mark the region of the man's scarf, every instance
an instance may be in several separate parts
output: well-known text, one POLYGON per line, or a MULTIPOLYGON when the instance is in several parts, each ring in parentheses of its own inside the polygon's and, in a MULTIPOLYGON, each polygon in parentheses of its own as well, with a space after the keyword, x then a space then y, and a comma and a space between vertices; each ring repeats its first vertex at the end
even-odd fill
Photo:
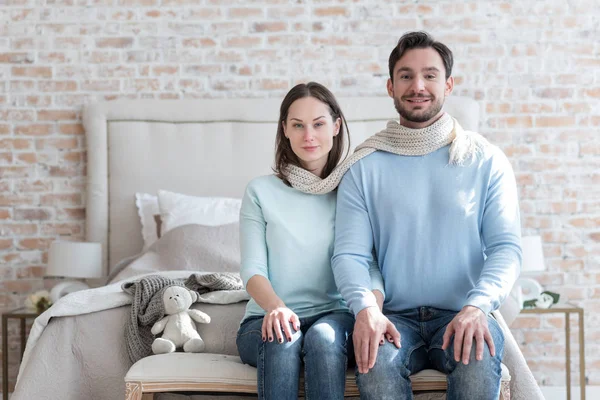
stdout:
POLYGON ((490 143, 478 133, 463 130, 456 120, 446 113, 429 127, 419 129, 413 129, 402 126, 396 121, 389 121, 385 129, 369 138, 363 143, 357 147, 355 152, 333 170, 330 175, 323 179, 300 167, 289 164, 283 173, 294 188, 303 192, 313 194, 324 194, 336 189, 344 175, 353 164, 377 150, 384 151, 405 156, 423 156, 450 144, 449 155, 449 165, 462 165, 482 151, 490 143))

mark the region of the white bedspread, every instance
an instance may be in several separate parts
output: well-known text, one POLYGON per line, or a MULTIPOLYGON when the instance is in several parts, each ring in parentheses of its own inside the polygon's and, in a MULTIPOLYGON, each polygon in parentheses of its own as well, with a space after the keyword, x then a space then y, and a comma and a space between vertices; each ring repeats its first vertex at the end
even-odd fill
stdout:
MULTIPOLYGON (((74 374, 90 374, 89 379, 94 379, 96 372, 93 368, 88 371, 78 371, 75 366, 68 367, 65 353, 69 352, 68 357, 77 356, 76 352, 89 353, 98 350, 99 354, 93 355, 94 359, 105 358, 107 363, 115 363, 115 352, 120 353, 118 359, 123 357, 128 365, 126 353, 121 347, 124 342, 124 328, 128 319, 129 307, 110 313, 100 313, 132 304, 132 297, 121 290, 122 280, 106 286, 72 293, 62 298, 35 320, 30 333, 20 368, 16 387, 12 399, 32 399, 28 396, 23 397, 19 396, 26 386, 31 387, 31 380, 54 382, 58 384, 61 380, 60 376, 70 371, 57 372, 66 367, 74 374), (34 358, 48 366, 28 375, 27 371, 34 358), (46 332, 51 319, 58 319, 58 325, 70 325, 69 329, 61 329, 46 332), (56 334, 53 340, 43 346, 38 345, 43 335, 49 337, 56 334), (109 343, 118 349, 94 349, 94 344, 106 345, 109 343), (91 336, 81 335, 88 329, 91 336), (39 371, 45 370, 45 376, 39 376, 39 371), (63 317, 82 317, 77 319, 61 318, 63 317), (99 334, 106 329, 112 331, 99 334), (27 382, 23 382, 23 377, 27 377, 27 382), (62 365, 52 366, 54 362, 62 365), (91 314, 97 315, 82 318, 91 314)), ((245 290, 209 292, 199 297, 198 303, 223 304, 237 303, 249 299, 245 290)), ((167 271, 160 274, 172 278, 187 278, 191 271, 167 271)), ((149 274, 145 274, 126 280, 131 281, 149 274)))
POLYGON ((17 385, 19 384, 19 380, 34 350, 39 339, 52 317, 61 317, 87 314, 99 311, 116 308, 126 305, 131 304, 132 300, 130 295, 126 294, 121 288, 121 281, 110 285, 94 289, 80 291, 72 293, 61 298, 50 308, 36 318, 32 327, 20 367, 17 379, 17 385))

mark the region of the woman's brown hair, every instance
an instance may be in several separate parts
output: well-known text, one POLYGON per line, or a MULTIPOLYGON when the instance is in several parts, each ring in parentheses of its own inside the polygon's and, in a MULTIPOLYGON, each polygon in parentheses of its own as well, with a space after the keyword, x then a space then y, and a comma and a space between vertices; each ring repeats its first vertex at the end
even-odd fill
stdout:
POLYGON ((341 121, 339 133, 333 137, 333 145, 331 151, 329 152, 326 164, 323 170, 321 178, 327 177, 339 163, 343 159, 347 156, 350 146, 350 142, 349 133, 346 120, 334 95, 324 86, 316 82, 310 82, 305 84, 298 84, 289 91, 281 103, 276 139, 275 150, 275 165, 273 169, 277 176, 287 184, 291 186, 286 175, 286 166, 291 165, 302 167, 300 160, 293 151, 289 140, 285 137, 283 125, 287 120, 289 109, 293 102, 299 99, 307 97, 312 97, 320 101, 328 106, 330 114, 334 122, 339 118, 341 121))

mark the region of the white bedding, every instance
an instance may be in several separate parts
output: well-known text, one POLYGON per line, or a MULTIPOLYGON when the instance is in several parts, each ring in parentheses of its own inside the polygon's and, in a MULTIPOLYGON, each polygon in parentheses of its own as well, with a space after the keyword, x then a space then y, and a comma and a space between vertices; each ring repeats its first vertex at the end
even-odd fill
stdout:
MULTIPOLYGON (((125 348, 125 328, 129 315, 131 297, 121 290, 122 280, 103 287, 72 293, 62 298, 34 321, 20 368, 17 384, 12 399, 30 400, 35 398, 56 399, 117 399, 125 395, 123 377, 130 365, 125 348), (102 384, 111 381, 110 389, 102 384), (114 376, 116 370, 124 371, 114 376)), ((244 290, 209 292, 199 297, 198 303, 212 304, 212 307, 195 304, 193 308, 201 309, 213 316, 222 314, 217 305, 233 304, 232 310, 238 313, 223 327, 203 327, 204 331, 217 328, 218 332, 206 336, 215 337, 222 335, 224 330, 236 332, 243 313, 248 295, 244 290)), ((188 278, 190 270, 161 272, 161 274, 171 278, 188 278)), ((223 344, 208 340, 206 349, 222 351, 223 344)), ((130 282, 147 274, 125 280, 130 282)))

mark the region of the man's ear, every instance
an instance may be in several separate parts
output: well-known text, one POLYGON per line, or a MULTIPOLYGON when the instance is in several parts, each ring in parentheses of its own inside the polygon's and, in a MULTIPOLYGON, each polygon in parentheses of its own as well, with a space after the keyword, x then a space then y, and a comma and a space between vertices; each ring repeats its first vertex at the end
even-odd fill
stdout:
POLYGON ((445 89, 445 96, 449 96, 451 93, 453 89, 454 84, 454 80, 452 76, 451 76, 446 80, 445 89))
POLYGON ((388 96, 392 98, 394 97, 393 88, 393 83, 391 79, 389 78, 388 78, 386 87, 387 87, 388 96))

